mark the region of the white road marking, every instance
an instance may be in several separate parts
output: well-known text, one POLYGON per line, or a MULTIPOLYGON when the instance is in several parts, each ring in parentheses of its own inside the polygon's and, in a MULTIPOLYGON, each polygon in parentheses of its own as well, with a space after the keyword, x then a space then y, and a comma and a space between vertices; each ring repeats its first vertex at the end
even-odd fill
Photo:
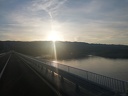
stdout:
POLYGON ((2 76, 7 65, 11 57, 11 55, 10 55, 7 61, 6 62, 6 63, 3 68, 0 74, 0 80, 2 76))

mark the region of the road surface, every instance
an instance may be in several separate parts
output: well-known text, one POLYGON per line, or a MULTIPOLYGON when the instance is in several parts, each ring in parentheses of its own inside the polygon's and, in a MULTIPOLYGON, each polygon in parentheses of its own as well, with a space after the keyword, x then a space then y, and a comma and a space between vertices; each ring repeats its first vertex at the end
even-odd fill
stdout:
POLYGON ((42 79, 33 72, 29 67, 24 64, 24 62, 18 58, 15 54, 8 54, 8 55, 1 57, 0 58, 0 73, 1 73, 6 63, 7 63, 7 65, 0 79, 0 96, 58 96, 58 94, 51 89, 46 83, 42 81, 42 79))

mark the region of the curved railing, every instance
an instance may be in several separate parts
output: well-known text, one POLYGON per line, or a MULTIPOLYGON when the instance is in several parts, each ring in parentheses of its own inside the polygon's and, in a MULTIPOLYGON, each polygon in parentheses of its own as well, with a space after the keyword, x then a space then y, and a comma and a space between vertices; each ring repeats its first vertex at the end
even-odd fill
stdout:
MULTIPOLYGON (((72 74, 76 75, 84 79, 92 82, 98 84, 98 85, 112 90, 116 92, 125 93, 127 93, 128 89, 128 82, 126 81, 120 80, 113 78, 98 74, 84 70, 80 69, 65 65, 49 61, 46 60, 40 61, 35 58, 25 55, 18 53, 18 54, 31 60, 33 60, 34 63, 35 61, 38 62, 54 67, 58 68, 59 69, 64 70, 64 71, 69 73, 72 74)), ((38 67, 42 66, 40 64, 36 63, 38 67)))

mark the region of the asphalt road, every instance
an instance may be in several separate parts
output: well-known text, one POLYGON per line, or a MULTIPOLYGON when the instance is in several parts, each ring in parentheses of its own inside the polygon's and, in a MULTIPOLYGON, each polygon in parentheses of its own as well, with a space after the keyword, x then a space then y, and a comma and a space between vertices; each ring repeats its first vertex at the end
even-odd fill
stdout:
MULTIPOLYGON (((43 82, 41 78, 34 73, 28 66, 27 67, 21 59, 16 56, 14 55, 16 54, 11 54, 11 57, 6 67, 0 80, 0 96, 58 96, 47 84, 43 82)), ((6 62, 9 57, 10 54, 0 58, 0 73, 2 69, 6 62)))

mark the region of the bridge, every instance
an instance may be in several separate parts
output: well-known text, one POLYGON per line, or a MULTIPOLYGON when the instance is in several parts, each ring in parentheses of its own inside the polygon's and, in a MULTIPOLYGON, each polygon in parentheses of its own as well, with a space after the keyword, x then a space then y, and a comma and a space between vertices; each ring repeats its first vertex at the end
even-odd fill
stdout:
POLYGON ((112 78, 98 74, 84 70, 65 65, 64 65, 46 60, 39 59, 29 56, 13 51, 11 51, 6 53, 0 54, 0 96, 127 96, 128 85, 127 81, 120 80, 113 78, 112 78))

